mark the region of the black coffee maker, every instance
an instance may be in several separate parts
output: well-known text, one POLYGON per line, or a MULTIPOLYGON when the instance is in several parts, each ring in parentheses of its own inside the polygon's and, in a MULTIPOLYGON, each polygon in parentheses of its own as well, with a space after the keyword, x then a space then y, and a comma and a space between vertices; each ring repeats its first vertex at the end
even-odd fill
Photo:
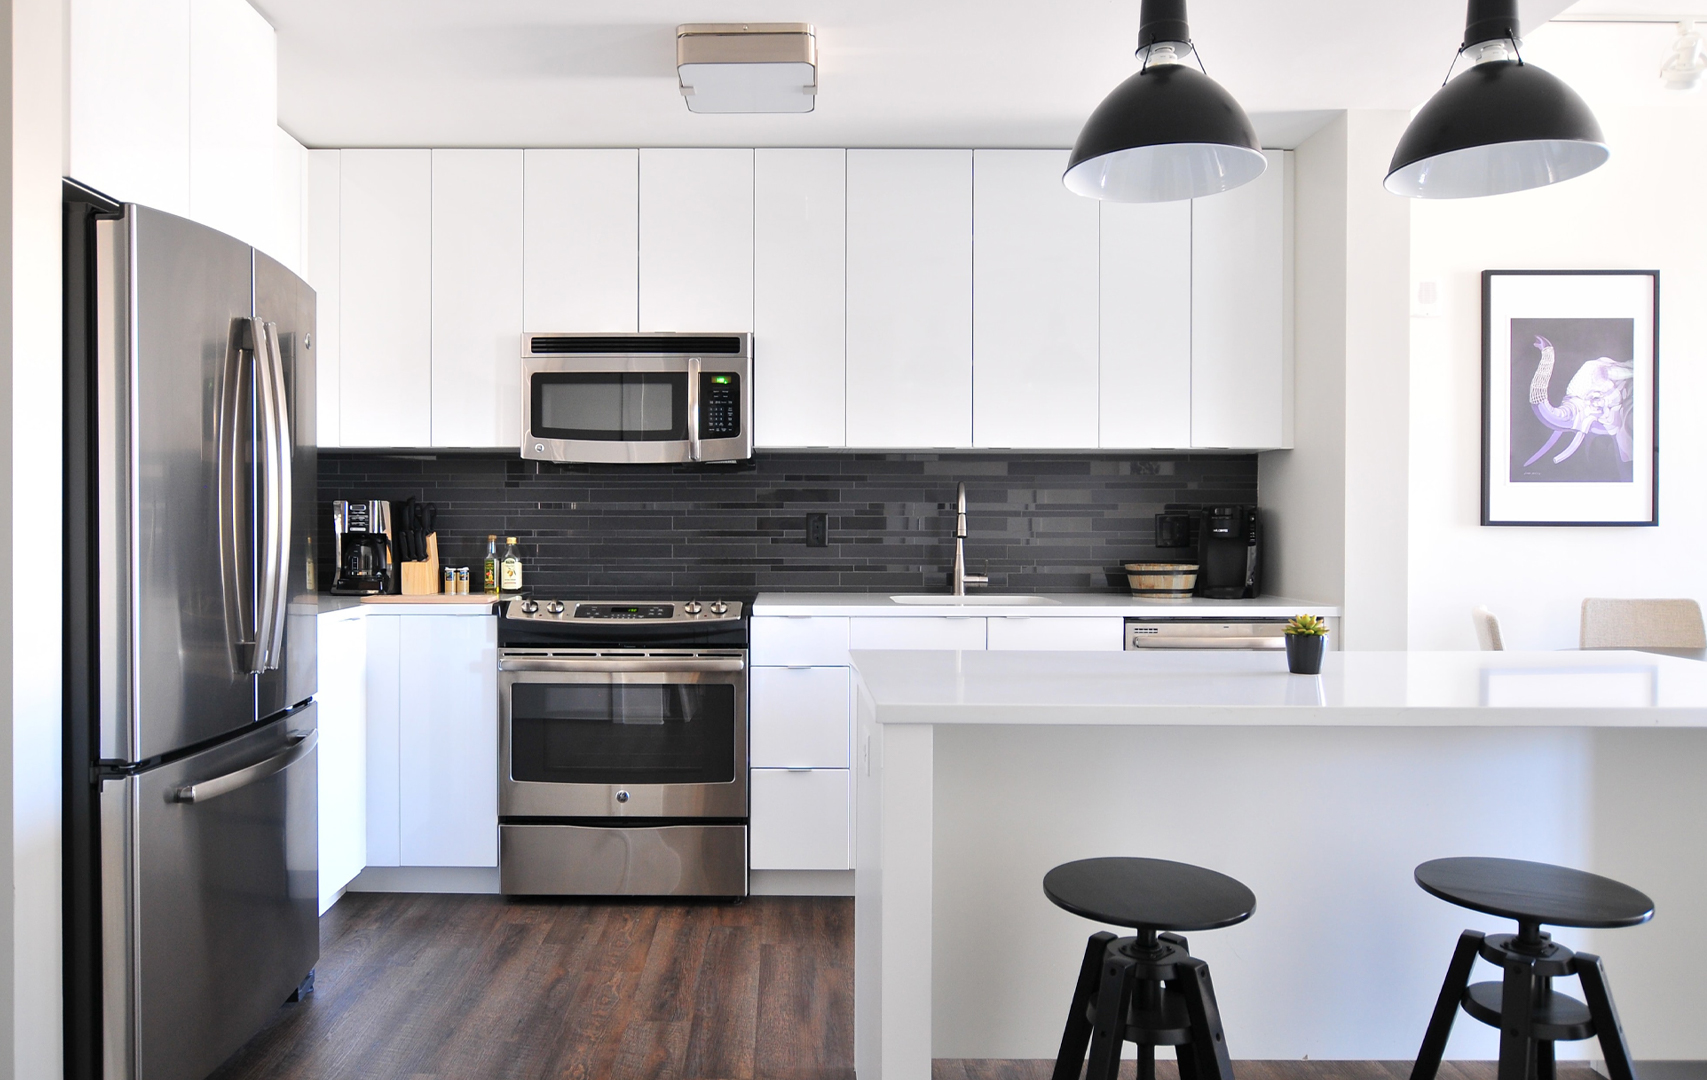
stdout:
POLYGON ((1256 506, 1211 506, 1204 510, 1199 524, 1199 566, 1196 594, 1205 598, 1224 599, 1254 598, 1261 594, 1262 531, 1256 506))
POLYGON ((360 501, 334 500, 333 505, 335 571, 331 593, 343 595, 370 595, 394 592, 395 573, 389 502, 382 500, 360 501))

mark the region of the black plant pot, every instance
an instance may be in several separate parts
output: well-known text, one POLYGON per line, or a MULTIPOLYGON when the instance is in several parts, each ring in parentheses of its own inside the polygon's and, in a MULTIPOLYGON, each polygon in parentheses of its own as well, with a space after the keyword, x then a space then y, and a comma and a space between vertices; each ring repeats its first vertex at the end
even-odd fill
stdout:
POLYGON ((1320 673, 1325 650, 1326 635, 1289 634, 1285 636, 1288 665, 1290 673, 1315 675, 1320 673))

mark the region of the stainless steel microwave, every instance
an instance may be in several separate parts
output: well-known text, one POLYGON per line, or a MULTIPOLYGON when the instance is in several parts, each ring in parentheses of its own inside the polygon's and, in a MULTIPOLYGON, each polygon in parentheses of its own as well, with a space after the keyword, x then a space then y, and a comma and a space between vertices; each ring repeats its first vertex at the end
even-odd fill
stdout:
POLYGON ((752 343, 750 334, 537 334, 523 335, 523 458, 563 462, 616 463, 659 463, 736 461, 752 457, 752 343))

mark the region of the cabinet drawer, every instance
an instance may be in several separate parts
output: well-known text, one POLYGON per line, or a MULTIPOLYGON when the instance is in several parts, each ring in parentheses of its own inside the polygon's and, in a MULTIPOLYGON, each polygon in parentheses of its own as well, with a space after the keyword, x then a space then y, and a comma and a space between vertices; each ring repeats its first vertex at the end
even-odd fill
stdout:
POLYGON ((845 769, 801 770, 755 769, 751 770, 750 855, 752 869, 834 870, 851 868, 850 771, 845 769))
POLYGON ((987 620, 987 647, 991 650, 1089 651, 1121 651, 1124 646, 1124 620, 1120 617, 992 617, 987 620))
POLYGON ((782 668, 754 667, 751 674, 751 764, 755 767, 800 768, 847 768, 849 764, 849 672, 844 667, 782 668))
POLYGON ((856 649, 983 650, 986 646, 986 620, 981 617, 876 617, 852 619, 849 648, 856 649))
POLYGON ((758 616, 751 619, 751 662, 757 666, 844 666, 848 664, 849 620, 845 617, 806 617, 758 616))

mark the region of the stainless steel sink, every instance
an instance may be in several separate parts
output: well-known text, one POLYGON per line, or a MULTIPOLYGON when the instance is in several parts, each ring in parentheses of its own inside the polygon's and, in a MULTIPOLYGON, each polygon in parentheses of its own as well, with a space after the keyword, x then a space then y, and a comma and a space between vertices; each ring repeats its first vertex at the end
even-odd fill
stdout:
POLYGON ((1058 605, 1059 601, 1046 597, 1031 595, 1010 595, 986 594, 959 596, 947 595, 910 594, 906 595, 892 595, 889 599, 898 604, 924 606, 1037 606, 1058 605))

